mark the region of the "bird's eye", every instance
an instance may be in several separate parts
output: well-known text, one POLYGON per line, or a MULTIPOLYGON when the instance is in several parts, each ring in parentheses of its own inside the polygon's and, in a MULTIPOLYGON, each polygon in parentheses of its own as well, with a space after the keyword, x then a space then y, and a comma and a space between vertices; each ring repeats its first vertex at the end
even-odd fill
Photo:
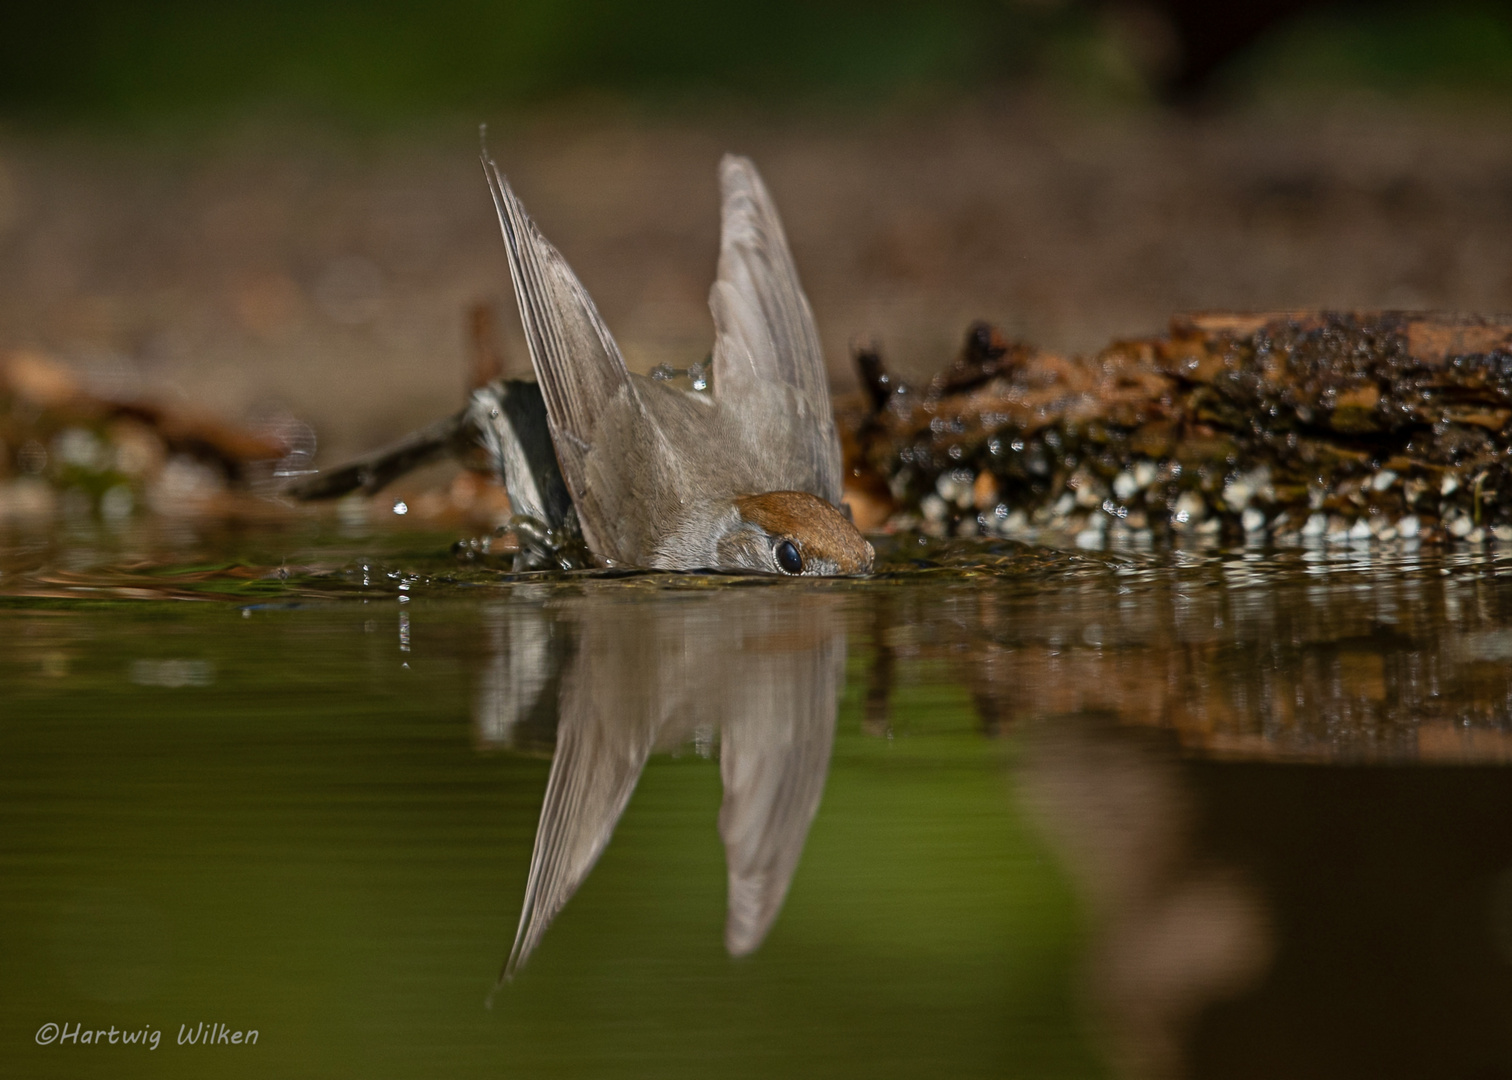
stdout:
POLYGON ((790 540, 782 540, 774 547, 774 553, 777 564, 782 571, 788 574, 796 575, 801 573, 803 568, 802 559, 796 546, 790 540))

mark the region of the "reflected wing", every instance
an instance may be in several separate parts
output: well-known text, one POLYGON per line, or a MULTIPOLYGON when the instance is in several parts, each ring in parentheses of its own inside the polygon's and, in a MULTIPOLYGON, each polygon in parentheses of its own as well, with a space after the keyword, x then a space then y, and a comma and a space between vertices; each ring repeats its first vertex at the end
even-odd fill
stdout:
POLYGON ((588 875, 607 844, 633 792, 650 752, 669 717, 682 710, 684 636, 679 622, 649 619, 640 604, 589 595, 570 605, 559 626, 573 639, 573 657, 562 675, 555 752, 544 799, 517 937, 503 974, 506 979, 525 963, 554 919, 588 875))
POLYGON ((804 458, 818 471, 819 495, 838 503, 841 481, 840 449, 834 423, 824 362, 813 315, 799 282, 777 211, 756 169, 747 158, 726 155, 720 166, 722 197, 721 247, 717 278, 709 297, 716 328, 714 355, 714 391, 722 400, 748 394, 774 383, 790 388, 797 399, 790 404, 803 426, 797 433, 804 458))
POLYGON ((589 296, 559 252, 544 239, 491 159, 484 155, 483 165, 500 221, 522 324, 536 375, 544 398, 560 469, 577 506, 586 541, 596 553, 614 557, 602 542, 609 538, 605 516, 596 505, 586 482, 586 460, 598 423, 617 402, 622 407, 635 401, 635 391, 617 346, 589 296))
POLYGON ((503 974, 508 979, 524 964, 555 917, 590 872, 607 843, 632 794, 651 749, 651 735, 642 727, 640 737, 596 711, 568 716, 564 710, 534 848, 519 929, 503 974))
POLYGON ((729 883, 726 946, 731 955, 744 956, 759 947, 781 909, 821 798, 829 765, 844 665, 844 639, 836 635, 802 652, 780 652, 759 658, 761 671, 744 672, 739 704, 727 718, 721 737, 721 768, 725 790, 718 825, 725 845, 729 883))
POLYGON ((562 678, 555 752, 532 858, 519 930, 503 975, 509 977, 524 964, 552 921, 582 883, 608 842, 654 746, 676 744, 698 723, 721 719, 721 770, 726 790, 718 824, 727 852, 730 892, 726 942, 733 955, 744 955, 759 946, 782 905, 823 791, 844 667, 844 630, 831 597, 762 589, 689 596, 636 596, 618 592, 577 597, 561 627, 572 637, 572 658, 562 678))

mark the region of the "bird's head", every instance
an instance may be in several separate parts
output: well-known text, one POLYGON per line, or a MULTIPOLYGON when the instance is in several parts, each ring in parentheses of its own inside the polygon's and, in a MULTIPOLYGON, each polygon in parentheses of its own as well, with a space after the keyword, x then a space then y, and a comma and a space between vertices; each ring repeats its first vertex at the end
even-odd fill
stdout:
POLYGON ((804 491, 780 491, 736 497, 734 521, 717 541, 717 552, 721 569, 745 570, 790 576, 846 576, 870 573, 875 552, 849 519, 828 502, 804 491))

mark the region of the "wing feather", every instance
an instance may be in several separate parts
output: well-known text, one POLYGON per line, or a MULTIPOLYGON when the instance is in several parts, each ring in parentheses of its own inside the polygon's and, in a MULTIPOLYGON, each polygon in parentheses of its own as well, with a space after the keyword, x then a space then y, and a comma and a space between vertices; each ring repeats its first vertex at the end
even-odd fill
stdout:
POLYGON ((588 545, 596 554, 611 558, 616 556, 606 514, 600 513, 588 480, 587 460, 597 426, 616 405, 635 407, 636 392, 619 349, 589 295, 558 251, 543 237, 493 161, 485 154, 482 160, 503 233, 516 297, 532 363, 545 403, 559 465, 575 504, 588 545))
POLYGON ((789 388, 796 394, 789 430, 799 445, 793 448, 817 473, 823 497, 836 501, 840 492, 841 460, 823 355, 812 311, 801 287, 778 213, 754 165, 746 158, 726 154, 720 165, 722 200, 721 246, 717 277, 709 298, 716 326, 716 342, 713 357, 715 394, 738 408, 738 397, 769 392, 772 382, 789 388))

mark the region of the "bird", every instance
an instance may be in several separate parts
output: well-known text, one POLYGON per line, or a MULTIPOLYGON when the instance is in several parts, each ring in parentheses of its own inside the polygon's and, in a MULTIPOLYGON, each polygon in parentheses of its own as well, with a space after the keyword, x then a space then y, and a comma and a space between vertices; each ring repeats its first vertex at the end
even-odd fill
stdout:
POLYGON ((820 804, 829 768, 847 651, 844 613, 838 597, 821 590, 714 590, 629 600, 620 589, 600 588, 558 598, 546 606, 508 605, 495 642, 497 673, 481 686, 474 713, 480 729, 502 732, 531 724, 554 683, 557 711, 553 752, 515 941, 500 977, 500 986, 520 971, 605 850, 652 754, 702 738, 717 741, 723 795, 717 821, 727 867, 726 950, 734 957, 758 950, 780 914, 820 804))
POLYGON ((754 164, 743 156, 725 155, 719 167, 722 202, 720 255, 709 301, 715 324, 710 393, 684 389, 630 372, 593 301, 562 255, 546 240, 485 148, 480 156, 501 227, 519 312, 559 468, 584 542, 597 566, 651 570, 745 572, 804 577, 861 575, 871 571, 875 552, 841 507, 842 463, 819 337, 774 204, 754 164))

